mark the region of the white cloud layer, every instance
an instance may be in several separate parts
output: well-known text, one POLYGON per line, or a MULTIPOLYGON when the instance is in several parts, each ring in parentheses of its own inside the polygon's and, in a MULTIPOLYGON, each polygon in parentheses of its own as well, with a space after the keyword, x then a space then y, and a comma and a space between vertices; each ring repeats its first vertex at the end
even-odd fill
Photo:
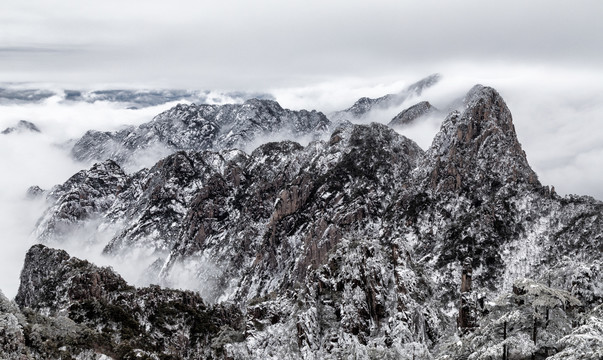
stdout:
POLYGON ((5 81, 39 81, 89 83, 120 82, 179 87, 246 90, 314 83, 347 76, 371 77, 386 76, 401 69, 422 72, 444 60, 504 61, 548 63, 578 66, 586 64, 598 66, 603 62, 603 49, 601 45, 603 2, 597 0, 561 1, 550 0, 486 2, 476 0, 450 1, 411 1, 389 0, 367 1, 270 0, 198 1, 187 0, 135 2, 131 0, 109 0, 94 3, 69 0, 5 0, 0 7, 0 74, 5 81))

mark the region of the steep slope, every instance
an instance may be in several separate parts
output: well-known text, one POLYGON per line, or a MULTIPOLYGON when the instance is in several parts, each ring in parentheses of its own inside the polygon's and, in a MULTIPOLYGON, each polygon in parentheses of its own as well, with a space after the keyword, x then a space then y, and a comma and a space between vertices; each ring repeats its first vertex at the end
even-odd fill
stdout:
POLYGON ((416 120, 420 118, 437 112, 438 110, 427 101, 422 101, 404 110, 395 116, 388 124, 388 126, 395 128, 407 126, 411 124, 416 120))
MULTIPOLYGON (((392 217, 406 223, 405 237, 415 245, 413 257, 424 271, 434 274, 435 296, 442 301, 442 309, 452 314, 457 313, 463 263, 467 260, 472 277, 471 302, 477 310, 473 322, 491 310, 485 305, 510 289, 516 279, 531 277, 554 288, 571 292, 589 309, 601 303, 601 286, 603 278, 595 272, 601 264, 600 254, 603 249, 602 203, 586 197, 558 197, 549 187, 540 185, 516 137, 510 112, 497 92, 490 88, 476 86, 466 95, 464 111, 449 114, 421 164, 414 172, 415 192, 409 195, 402 195, 392 217)), ((542 343, 537 339, 532 351, 537 352, 569 333, 559 332, 552 339, 542 343)))
POLYGON ((116 254, 137 247, 151 248, 162 258, 168 250, 172 252, 168 268, 176 261, 207 251, 215 262, 229 263, 227 267, 241 272, 240 263, 228 253, 220 255, 215 252, 231 249, 240 241, 248 251, 245 262, 252 263, 267 256, 273 264, 278 263, 273 243, 277 233, 297 233, 291 241, 311 251, 295 272, 303 274, 307 265, 318 257, 319 263, 331 246, 341 238, 341 233, 360 227, 356 221, 378 221, 388 205, 388 196, 404 186, 404 181, 423 152, 417 145, 382 125, 374 125, 358 126, 335 132, 329 142, 315 142, 304 148, 293 142, 271 143, 262 146, 250 155, 237 151, 192 153, 180 152, 161 160, 151 170, 143 170, 130 176, 124 176, 118 165, 111 161, 95 165, 90 170, 79 173, 62 185, 51 190, 47 199, 53 202, 38 225, 37 232, 40 241, 49 242, 80 234, 84 230, 99 242, 111 237, 105 251, 116 254), (316 239, 325 236, 325 244, 318 246, 312 245, 316 239), (297 216, 289 216, 296 212, 304 213, 297 216))
POLYGON ((0 357, 3 359, 27 359, 29 353, 27 349, 24 331, 25 320, 23 315, 17 307, 7 299, 0 290, 0 357))
POLYGON ((281 138, 306 136, 310 138, 318 138, 328 129, 330 122, 323 114, 315 111, 293 111, 282 108, 276 101, 252 99, 242 104, 226 105, 179 105, 155 117, 151 122, 114 132, 89 131, 72 146, 71 154, 78 161, 102 161, 109 158, 123 166, 136 168, 142 158, 146 163, 151 159, 157 160, 175 151, 190 150, 198 151, 207 150, 219 150, 235 148, 244 149, 252 147, 264 137, 281 138))
POLYGON ((462 112, 454 111, 446 118, 427 153, 425 163, 419 171, 430 171, 429 179, 431 188, 439 192, 455 191, 462 192, 465 188, 474 190, 483 186, 493 185, 490 181, 501 180, 501 185, 526 183, 536 187, 540 186, 536 175, 530 167, 516 135, 510 111, 500 96, 494 89, 477 85, 469 91, 464 100, 465 108, 462 112))
MULTIPOLYGON (((117 194, 125 188, 128 183, 126 175, 115 162, 110 160, 96 164, 89 170, 83 170, 74 175, 63 184, 53 187, 46 195, 47 200, 52 204, 42 217, 37 222, 35 234, 38 239, 43 242, 74 235, 74 232, 79 231, 78 235, 83 234, 86 226, 90 224, 91 220, 108 209, 114 202, 117 194)), ((28 190, 33 194, 45 194, 40 188, 28 190)))
POLYGON ((381 125, 374 124, 369 126, 357 126, 333 134, 329 143, 316 143, 292 151, 286 143, 265 145, 255 151, 243 172, 245 179, 236 187, 227 183, 219 190, 214 188, 203 191, 193 203, 183 224, 184 231, 172 252, 168 266, 181 259, 202 254, 218 262, 227 270, 226 279, 241 278, 236 297, 258 297, 302 281, 309 268, 314 269, 325 262, 328 254, 347 233, 365 230, 373 222, 378 223, 389 205, 389 194, 401 187, 422 152, 416 144, 381 125), (222 212, 229 217, 220 222, 215 212, 222 212), (239 249, 235 257, 230 251, 234 248, 239 249), (376 142, 382 146, 373 147, 376 142))

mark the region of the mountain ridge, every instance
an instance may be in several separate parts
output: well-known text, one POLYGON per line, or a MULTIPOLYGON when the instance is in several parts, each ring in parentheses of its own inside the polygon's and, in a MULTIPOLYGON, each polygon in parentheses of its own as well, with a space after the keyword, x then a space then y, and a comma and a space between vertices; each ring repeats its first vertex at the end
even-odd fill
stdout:
POLYGON ((318 137, 329 128, 330 122, 321 112, 303 110, 295 111, 284 109, 275 101, 252 99, 240 104, 214 105, 186 105, 180 104, 158 115, 151 121, 136 127, 131 127, 115 132, 88 131, 83 137, 76 141, 71 149, 72 156, 78 161, 90 161, 111 159, 123 165, 140 169, 134 163, 136 157, 149 157, 155 161, 173 152, 183 150, 225 150, 235 147, 244 148, 263 137, 285 133, 289 136, 298 136, 318 137))

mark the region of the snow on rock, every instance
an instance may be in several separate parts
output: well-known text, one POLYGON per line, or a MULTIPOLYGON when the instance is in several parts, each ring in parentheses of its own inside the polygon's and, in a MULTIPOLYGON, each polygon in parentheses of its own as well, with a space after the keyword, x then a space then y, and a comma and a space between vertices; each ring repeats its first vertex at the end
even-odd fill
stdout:
POLYGON ((158 115, 151 121, 136 127, 130 127, 114 132, 89 131, 72 146, 71 153, 76 160, 90 162, 111 159, 128 169, 138 170, 140 166, 159 159, 175 151, 185 151, 222 150, 234 148, 245 149, 254 148, 266 138, 296 138, 301 137, 320 138, 330 126, 330 121, 320 112, 303 110, 295 111, 284 109, 276 102, 272 100, 251 99, 241 104, 213 105, 186 105, 180 104, 158 115))

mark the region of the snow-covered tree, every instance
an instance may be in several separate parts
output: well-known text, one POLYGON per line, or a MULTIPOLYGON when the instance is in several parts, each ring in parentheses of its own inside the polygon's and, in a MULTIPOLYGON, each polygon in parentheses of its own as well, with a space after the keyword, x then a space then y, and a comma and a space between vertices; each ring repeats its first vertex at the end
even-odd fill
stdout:
MULTIPOLYGON (((505 294, 487 305, 488 315, 478 321, 478 326, 474 331, 452 341, 441 349, 441 353, 453 354, 449 359, 464 358, 472 360, 513 359, 529 359, 536 355, 549 356, 555 354, 558 340, 572 332, 572 321, 575 317, 573 313, 575 308, 580 305, 580 301, 566 291, 552 288, 529 279, 516 280, 513 286, 513 292, 505 294)), ((445 355, 438 359, 448 359, 445 355)), ((576 342, 568 339, 571 343, 576 342)))

